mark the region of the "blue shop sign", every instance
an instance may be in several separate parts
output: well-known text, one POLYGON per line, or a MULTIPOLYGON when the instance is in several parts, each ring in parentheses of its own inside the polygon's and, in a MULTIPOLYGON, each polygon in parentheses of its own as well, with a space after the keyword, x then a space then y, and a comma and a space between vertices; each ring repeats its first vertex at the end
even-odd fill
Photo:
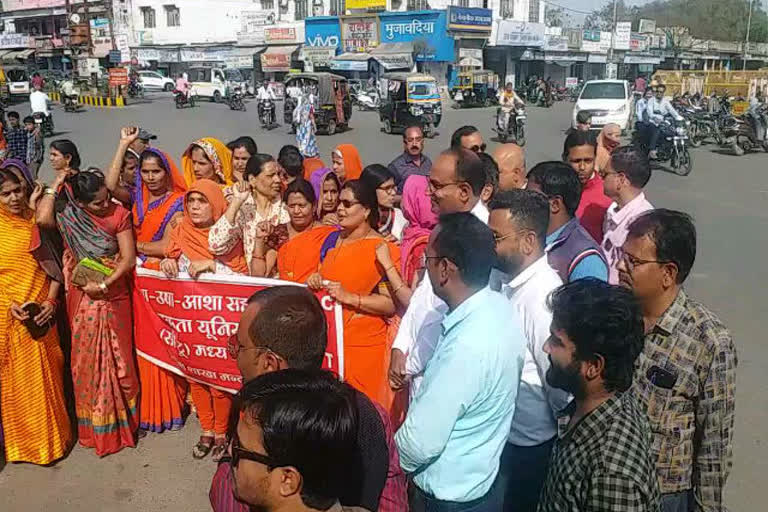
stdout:
POLYGON ((417 61, 435 61, 452 62, 454 58, 454 39, 447 34, 447 20, 445 11, 418 11, 397 13, 393 12, 380 13, 380 43, 396 43, 424 41, 428 49, 415 57, 417 61))
POLYGON ((334 47, 338 49, 340 47, 341 35, 340 26, 338 17, 314 17, 305 19, 305 45, 311 47, 334 47))
POLYGON ((492 10, 483 8, 475 8, 448 6, 448 25, 449 29, 457 31, 466 31, 490 33, 492 29, 492 10))

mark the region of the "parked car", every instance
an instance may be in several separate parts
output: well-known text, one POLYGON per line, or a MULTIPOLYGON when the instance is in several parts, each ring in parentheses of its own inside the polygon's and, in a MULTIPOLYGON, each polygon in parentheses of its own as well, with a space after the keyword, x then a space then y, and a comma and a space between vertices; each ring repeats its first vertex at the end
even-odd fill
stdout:
POLYGON ((174 90, 175 85, 175 81, 168 77, 166 77, 155 71, 143 70, 138 73, 145 90, 161 90, 169 92, 174 90))
POLYGON ((592 120, 591 127, 595 130, 601 130, 606 124, 613 123, 618 124, 623 131, 629 129, 632 107, 632 95, 628 83, 623 80, 591 80, 585 84, 574 106, 572 117, 572 127, 576 128, 576 116, 581 111, 587 111, 591 114, 592 120))
POLYGON ((28 97, 31 91, 30 81, 30 77, 25 68, 17 67, 11 67, 5 66, 5 73, 11 97, 18 96, 28 97))

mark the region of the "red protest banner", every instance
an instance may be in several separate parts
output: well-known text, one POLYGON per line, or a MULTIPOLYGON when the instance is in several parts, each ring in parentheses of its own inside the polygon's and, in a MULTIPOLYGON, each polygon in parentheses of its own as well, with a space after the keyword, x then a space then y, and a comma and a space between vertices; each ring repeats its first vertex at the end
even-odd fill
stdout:
MULTIPOLYGON (((257 291, 266 287, 281 285, 301 286, 291 282, 241 276, 203 275, 197 280, 187 277, 168 278, 160 272, 137 268, 133 296, 136 350, 138 355, 178 375, 234 393, 242 386, 242 379, 235 361, 228 355, 227 342, 230 336, 236 334, 240 317, 246 306, 248 298, 257 291)), ((328 295, 317 293, 318 298, 325 312, 328 323, 328 345, 323 366, 343 378, 343 340, 341 307, 328 295)))

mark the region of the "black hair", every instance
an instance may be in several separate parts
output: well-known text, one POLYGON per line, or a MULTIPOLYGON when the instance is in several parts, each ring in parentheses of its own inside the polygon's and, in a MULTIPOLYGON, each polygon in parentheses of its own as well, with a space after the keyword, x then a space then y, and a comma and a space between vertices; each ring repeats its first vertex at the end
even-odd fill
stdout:
POLYGON ((622 287, 610 285, 599 279, 589 277, 570 282, 554 290, 548 299, 548 306, 553 315, 552 324, 555 329, 564 331, 576 347, 575 356, 578 361, 593 360, 602 355, 604 361, 603 378, 605 390, 610 391, 624 392, 632 385, 635 360, 642 351, 644 343, 644 326, 640 306, 633 294, 628 290, 622 287))
POLYGON ((82 203, 87 203, 92 202, 96 195, 105 185, 105 179, 103 173, 99 170, 94 168, 86 171, 76 173, 68 177, 67 180, 72 189, 73 195, 76 200, 82 203))
POLYGON ((306 507, 326 511, 345 493, 350 467, 354 467, 357 456, 358 413, 354 395, 350 388, 327 371, 287 369, 262 375, 247 383, 238 394, 237 401, 241 424, 258 425, 262 432, 262 442, 265 453, 275 464, 267 466, 270 471, 278 467, 292 466, 301 474, 301 499, 306 507))
POLYGON ((386 166, 379 164, 370 164, 364 168, 359 179, 375 190, 377 189, 387 181, 391 179, 395 181, 396 177, 386 166))
POLYGON ((7 113, 7 117, 10 118, 20 119, 20 114, 16 111, 10 111, 7 113))
POLYGON ((637 188, 643 188, 649 182, 651 174, 650 162, 646 153, 638 146, 630 145, 628 146, 622 146, 614 150, 611 155, 611 164, 615 172, 624 174, 632 185, 637 188))
POLYGON ((577 113, 576 120, 577 124, 591 124, 592 116, 589 112, 585 110, 582 110, 577 113))
POLYGON ((451 141, 450 145, 451 149, 457 149, 462 147, 461 140, 463 137, 471 135, 480 131, 474 126, 470 125, 466 125, 459 128, 453 133, 451 137, 451 141))
POLYGON ((81 162, 79 152, 75 144, 71 140, 65 139, 61 139, 51 142, 50 147, 55 149, 63 155, 72 157, 68 166, 74 170, 80 170, 81 162))
POLYGON ((490 210, 504 209, 508 211, 512 219, 520 226, 535 233, 542 249, 544 247, 549 223, 549 213, 550 209, 548 200, 546 196, 536 191, 524 189, 513 189, 506 191, 502 191, 495 195, 489 206, 490 210))
POLYGON ((18 176, 14 172, 7 168, 3 169, 0 169, 0 187, 7 181, 13 182, 15 184, 22 185, 22 182, 18 176))
POLYGON ((571 166, 563 162, 555 161, 541 162, 535 166, 528 173, 527 178, 537 184, 548 198, 560 197, 570 217, 573 217, 578 207, 581 198, 582 186, 578 176, 571 166))
POLYGON ((243 148, 252 156, 258 153, 257 145, 253 138, 249 136, 241 136, 227 144, 227 148, 232 152, 239 148, 243 148))
POLYGON ((295 368, 308 370, 321 368, 327 345, 327 323, 322 307, 315 295, 306 288, 295 286, 284 285, 265 288, 255 293, 248 300, 248 304, 258 304, 260 309, 248 328, 248 335, 253 345, 267 348, 285 360, 291 368, 295 368))
POLYGON ((479 157, 482 163, 485 177, 485 181, 484 185, 492 185, 494 195, 498 189, 499 181, 499 169, 498 165, 491 155, 484 153, 479 153, 477 156, 479 157))
POLYGON ((423 138, 423 128, 422 124, 417 123, 413 123, 406 126, 402 133, 404 141, 406 139, 406 135, 409 130, 414 129, 418 129, 421 133, 423 138))
POLYGON ((656 248, 656 257, 657 261, 674 263, 678 267, 677 283, 682 284, 689 274, 695 261, 697 246, 697 236, 696 229, 691 216, 683 212, 663 208, 648 211, 635 218, 628 227, 628 237, 637 238, 647 236, 654 244, 656 248))
POLYGON ((288 184, 288 185, 283 196, 283 200, 286 204, 291 194, 298 193, 304 196, 305 199, 310 203, 314 205, 317 200, 312 184, 300 177, 288 184))
MULTIPOLYGON (((166 174, 170 175, 171 170, 167 168, 166 164, 163 158, 159 155, 152 151, 146 150, 141 153, 139 161, 139 168, 140 170, 145 160, 149 159, 153 159, 157 160, 160 165, 166 173, 166 174)), ((125 158, 135 157, 132 153, 126 151, 125 158)))
POLYGON ((349 188, 356 200, 364 207, 370 210, 368 218, 368 223, 374 230, 378 229, 379 217, 379 206, 376 193, 376 189, 372 187, 362 180, 360 179, 346 181, 339 192, 349 188))
POLYGON ((491 269, 496 263, 495 245, 492 233, 486 224, 469 212, 461 212, 441 215, 439 221, 439 230, 434 239, 434 246, 437 256, 451 261, 458 269, 462 280, 467 286, 479 289, 487 286, 491 269))
POLYGON ((25 124, 29 123, 34 124, 35 122, 35 121, 34 117, 30 116, 25 116, 22 122, 25 124))
POLYGON ((564 161, 568 161, 568 155, 571 148, 582 146, 592 146, 595 153, 597 149, 597 143, 593 134, 589 131, 577 130, 572 130, 566 138, 564 144, 562 157, 564 161))
POLYGON ((296 178, 303 175, 303 157, 296 146, 288 145, 281 148, 277 161, 290 176, 296 178))
POLYGON ((486 182, 486 172, 482 161, 477 154, 472 151, 460 147, 447 150, 443 154, 451 155, 456 161, 456 180, 465 182, 469 184, 474 194, 479 197, 486 182))
POLYGON ((260 175, 264 167, 267 163, 276 161, 270 154, 258 153, 250 157, 246 164, 246 168, 243 174, 244 180, 247 180, 250 176, 257 177, 260 175))

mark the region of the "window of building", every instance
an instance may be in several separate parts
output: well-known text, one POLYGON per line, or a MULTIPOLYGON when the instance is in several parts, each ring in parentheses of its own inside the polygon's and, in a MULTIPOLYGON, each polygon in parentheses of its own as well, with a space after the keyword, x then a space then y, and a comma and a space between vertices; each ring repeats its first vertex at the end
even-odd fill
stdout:
POLYGON ((431 9, 428 0, 408 0, 407 5, 407 10, 412 11, 427 10, 431 9))
POLYGON ((539 0, 529 0, 529 22, 534 23, 539 23, 539 12, 540 4, 539 0))
POLYGON ((151 7, 140 7, 143 17, 143 26, 147 29, 156 27, 156 21, 155 10, 151 7))
POLYGON ((329 14, 332 16, 337 15, 341 15, 345 14, 345 0, 330 0, 330 10, 329 14))
POLYGON ((261 0, 261 8, 265 10, 271 10, 275 8, 275 0, 261 0))
POLYGON ((500 11, 502 18, 512 18, 514 15, 514 0, 501 0, 500 7, 500 11))
POLYGON ((461 7, 469 7, 469 0, 453 0, 450 5, 461 7))
POLYGON ((165 5, 164 8, 166 12, 167 22, 168 27, 180 27, 180 9, 174 5, 165 5))
POLYGON ((309 0, 296 0, 295 5, 295 20, 298 21, 303 20, 309 16, 308 9, 309 4, 309 0))

